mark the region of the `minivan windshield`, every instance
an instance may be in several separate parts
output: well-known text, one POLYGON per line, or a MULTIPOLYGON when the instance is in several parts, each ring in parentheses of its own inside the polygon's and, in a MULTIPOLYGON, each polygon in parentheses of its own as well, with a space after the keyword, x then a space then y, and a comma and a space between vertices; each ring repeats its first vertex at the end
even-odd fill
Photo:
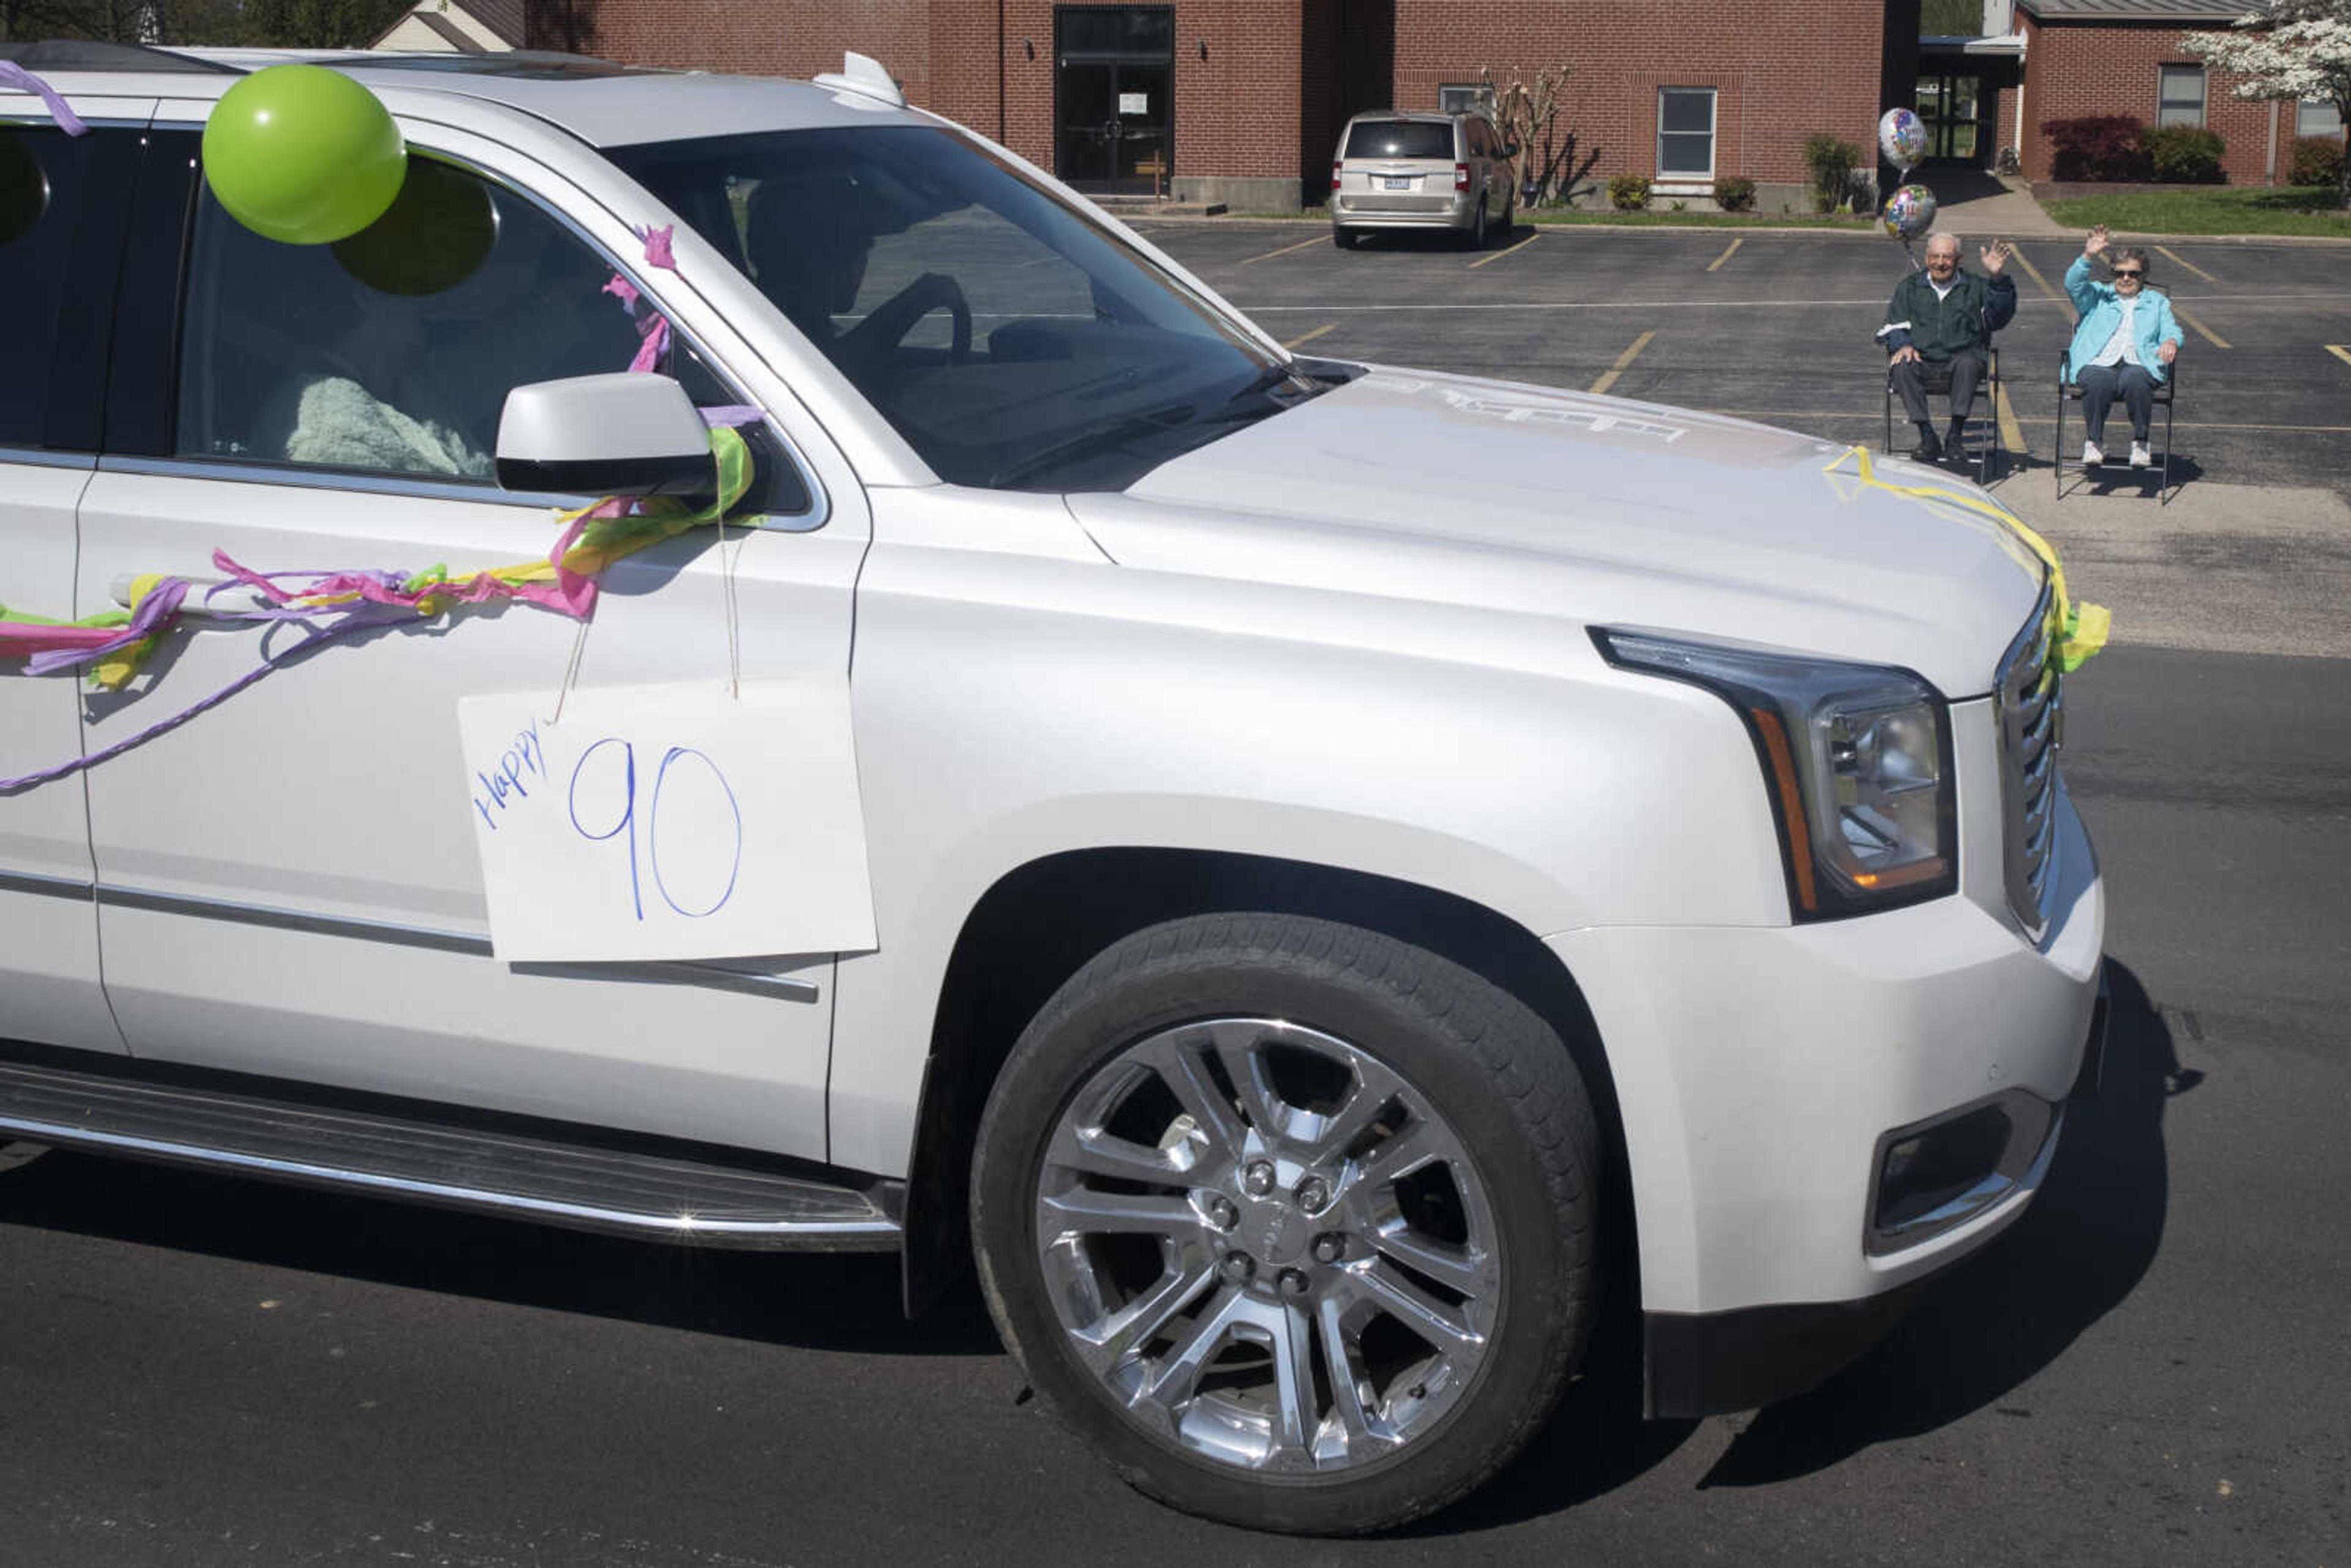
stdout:
POLYGON ((945 129, 905 125, 789 131, 619 147, 607 154, 733 262, 845 376, 941 478, 967 486, 1029 489, 1122 488, 1165 459, 1273 413, 1312 391, 1278 357, 1163 267, 972 141, 945 129))
POLYGON ((1342 159, 1389 158, 1455 161, 1454 125, 1448 121, 1412 120, 1360 120, 1351 128, 1342 159))

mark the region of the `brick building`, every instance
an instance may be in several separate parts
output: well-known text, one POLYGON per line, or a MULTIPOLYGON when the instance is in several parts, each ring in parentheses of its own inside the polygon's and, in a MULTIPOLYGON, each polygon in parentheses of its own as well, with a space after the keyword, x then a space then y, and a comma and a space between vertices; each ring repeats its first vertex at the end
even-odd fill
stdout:
POLYGON ((1662 195, 1704 199, 1718 173, 1757 180, 1767 208, 1803 199, 1802 139, 1823 130, 1866 143, 1883 107, 1911 101, 1918 0, 1761 0, 1735 8, 1707 0, 1499 0, 1472 7, 1447 0, 1190 0, 1154 5, 991 0, 530 0, 530 43, 645 64, 800 77, 837 68, 845 47, 878 57, 902 82, 909 100, 970 125, 1086 190, 1140 193, 1162 184, 1178 196, 1265 210, 1322 201, 1337 132, 1350 114, 1371 108, 1445 108, 1468 100, 1486 68, 1499 79, 1564 64, 1573 71, 1559 130, 1574 137, 1574 165, 1590 183, 1627 170, 1656 177, 1662 195))
POLYGON ((2052 148, 2039 128, 2048 120, 2095 115, 2129 115, 2148 125, 2184 124, 2209 127, 2225 141, 2224 172, 2231 184, 2270 184, 2284 179, 2296 134, 2340 136, 2340 123, 2330 106, 2236 98, 2237 75, 2209 67, 2184 47, 2189 32, 2225 30, 2246 7, 2217 0, 2016 0, 2025 61, 2019 146, 2023 174, 2035 179, 2053 178, 2052 148))

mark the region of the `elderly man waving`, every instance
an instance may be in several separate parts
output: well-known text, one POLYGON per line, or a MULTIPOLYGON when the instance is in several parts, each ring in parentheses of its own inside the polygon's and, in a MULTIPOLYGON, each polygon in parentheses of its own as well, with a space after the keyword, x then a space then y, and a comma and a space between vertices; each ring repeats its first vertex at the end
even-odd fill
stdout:
POLYGON ((1936 231, 1927 238, 1925 269, 1907 275, 1895 290, 1878 339, 1889 353, 1893 382, 1919 436, 1912 456, 1927 463, 1941 459, 1947 443, 1956 455, 1960 449, 1961 434, 1987 366, 1991 333, 2011 321, 2018 306, 2015 285, 2003 269, 2012 249, 2003 241, 1981 249, 1982 277, 1960 270, 1960 239, 1951 232, 1936 231), (1951 408, 1947 438, 1938 441, 1927 402, 1928 392, 1948 393, 1951 408))

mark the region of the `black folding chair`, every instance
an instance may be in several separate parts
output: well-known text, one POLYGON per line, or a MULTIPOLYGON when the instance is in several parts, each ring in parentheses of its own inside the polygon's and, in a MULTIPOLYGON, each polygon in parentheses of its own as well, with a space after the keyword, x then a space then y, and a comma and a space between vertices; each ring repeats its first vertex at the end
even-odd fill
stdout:
MULTIPOLYGON (((2158 503, 2167 506, 2171 494, 2169 473, 2174 427, 2174 400, 2180 375, 2180 362, 2177 359, 2167 368, 2164 379, 2155 384, 2152 395, 2154 404, 2161 411, 2164 423, 2158 492, 2158 503)), ((2064 476, 2066 470, 2065 410, 2068 404, 2082 400, 2083 389, 2074 382, 2069 349, 2060 351, 2055 449, 2053 465, 2058 499, 2064 497, 2064 476)), ((2078 473, 2086 471, 2078 462, 2074 465, 2078 473)))
MULTIPOLYGON (((1960 456, 1976 468, 1978 483, 1989 483, 1998 457, 2000 472, 2005 472, 2005 452, 1997 418, 2001 383, 1999 349, 1994 347, 1989 350, 1985 378, 1977 389, 1977 407, 1962 426, 1960 456)), ((1889 455, 1895 452, 1895 411, 1900 399, 1888 361, 1885 389, 1885 420, 1882 449, 1889 455)))

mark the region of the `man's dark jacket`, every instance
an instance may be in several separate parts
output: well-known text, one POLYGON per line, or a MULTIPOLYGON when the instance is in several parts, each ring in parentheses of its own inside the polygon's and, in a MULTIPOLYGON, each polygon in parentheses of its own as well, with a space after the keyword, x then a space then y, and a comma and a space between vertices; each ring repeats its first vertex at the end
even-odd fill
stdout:
POLYGON ((1925 361, 1941 362, 1964 350, 1982 356, 1989 347, 1991 334, 2011 320, 2019 299, 2013 281, 2003 274, 1988 279, 1962 270, 1954 273, 1954 287, 1939 300, 1928 274, 1923 268, 1906 275, 1894 292, 1879 339, 1889 354, 1907 345, 1915 347, 1925 361))

